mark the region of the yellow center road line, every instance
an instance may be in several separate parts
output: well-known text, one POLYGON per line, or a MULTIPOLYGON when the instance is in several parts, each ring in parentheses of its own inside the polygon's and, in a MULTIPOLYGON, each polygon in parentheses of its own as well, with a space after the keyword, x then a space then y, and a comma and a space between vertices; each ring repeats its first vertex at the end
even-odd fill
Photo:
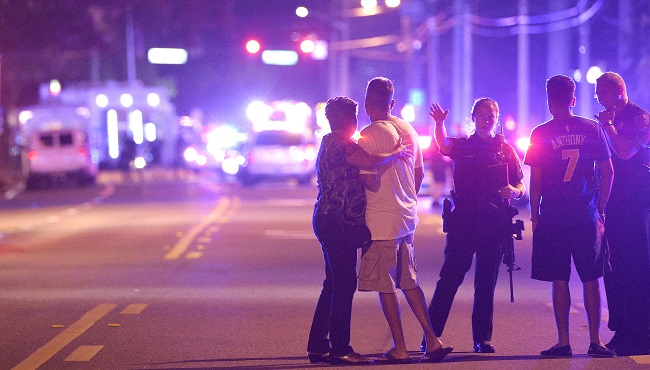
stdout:
POLYGON ((73 351, 68 357, 64 359, 64 361, 73 362, 86 362, 91 360, 104 346, 102 345, 82 345, 73 351))
POLYGON ((199 258, 204 254, 200 251, 191 251, 186 254, 186 258, 189 259, 197 259, 199 258))
POLYGON ((628 356, 637 363, 640 364, 650 364, 650 355, 637 355, 633 356, 628 356))
POLYGON ((100 304, 82 316, 79 320, 72 324, 58 335, 33 353, 19 364, 12 368, 12 370, 19 370, 36 369, 42 365, 76 338, 82 334, 98 321, 115 308, 117 304, 100 304))
MULTIPOLYGON (((215 209, 197 225, 193 226, 188 233, 185 234, 172 248, 164 257, 165 260, 173 260, 177 259, 186 252, 193 240, 205 229, 213 223, 219 220, 224 215, 225 215, 232 203, 231 199, 225 197, 220 199, 215 209)), ((234 210, 231 206, 229 214, 234 210)), ((238 204, 237 199, 233 203, 238 204)))
POLYGON ((124 314, 138 314, 142 313, 145 308, 148 307, 148 304, 129 304, 124 310, 119 313, 124 314))
POLYGON ((232 198, 232 205, 226 214, 221 218, 220 223, 224 223, 229 221, 231 217, 238 208, 239 208, 240 204, 240 198, 236 196, 232 198))

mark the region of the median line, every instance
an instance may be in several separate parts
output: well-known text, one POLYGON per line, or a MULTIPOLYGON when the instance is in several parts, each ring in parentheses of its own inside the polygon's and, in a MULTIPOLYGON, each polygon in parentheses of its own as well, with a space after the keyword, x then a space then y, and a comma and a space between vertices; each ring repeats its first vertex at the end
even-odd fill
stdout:
POLYGON ((12 368, 12 370, 19 370, 36 369, 42 365, 76 338, 82 334, 98 321, 118 306, 115 304, 100 304, 88 312, 58 335, 33 353, 19 364, 12 368))
POLYGON ((221 215, 225 212, 230 204, 230 198, 221 198, 213 211, 198 224, 193 226, 172 248, 164 257, 165 260, 173 260, 177 259, 186 252, 193 240, 206 228, 211 224, 217 221, 221 215))

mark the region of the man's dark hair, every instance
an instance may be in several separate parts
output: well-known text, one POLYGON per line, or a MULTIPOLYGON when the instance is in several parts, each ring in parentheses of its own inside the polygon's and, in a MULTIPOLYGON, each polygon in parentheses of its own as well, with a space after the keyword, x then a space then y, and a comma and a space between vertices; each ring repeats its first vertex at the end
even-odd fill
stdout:
POLYGON ((346 124, 349 124, 350 119, 356 119, 358 111, 358 103, 350 98, 343 96, 338 96, 329 99, 326 104, 325 111, 325 115, 332 131, 343 130, 347 129, 346 124))
POLYGON ((547 80, 546 86, 548 101, 551 102, 563 104, 570 105, 575 93, 576 86, 574 81, 570 77, 563 75, 557 75, 552 77, 547 80))
POLYGON ((366 92, 366 101, 378 107, 390 107, 391 102, 393 98, 394 92, 394 87, 393 83, 390 79, 383 77, 376 77, 369 81, 366 92))

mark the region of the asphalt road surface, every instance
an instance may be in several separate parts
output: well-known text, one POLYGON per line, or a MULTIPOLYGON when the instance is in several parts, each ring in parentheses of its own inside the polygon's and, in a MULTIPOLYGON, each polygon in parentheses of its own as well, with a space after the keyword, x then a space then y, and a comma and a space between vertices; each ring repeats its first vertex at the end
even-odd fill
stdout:
MULTIPOLYGON (((127 174, 103 173, 97 186, 82 188, 63 184, 53 188, 19 192, 0 204, 0 369, 208 369, 212 368, 279 369, 316 368, 331 366, 309 364, 305 353, 308 331, 324 274, 322 255, 311 229, 311 215, 316 193, 314 186, 302 186, 289 182, 264 183, 248 188, 210 174, 196 174, 180 171, 161 170, 127 174)), ((517 262, 523 269, 514 273, 515 303, 510 302, 506 269, 503 265, 496 295, 493 344, 498 352, 488 355, 471 353, 471 313, 473 270, 469 272, 458 293, 442 340, 456 349, 440 364, 417 364, 422 331, 402 298, 402 318, 413 364, 381 368, 494 369, 650 369, 650 356, 593 359, 585 355, 589 342, 581 288, 575 272, 572 277, 571 343, 575 355, 570 359, 541 359, 538 352, 555 344, 556 338, 549 284, 530 280, 530 231, 524 231, 524 241, 516 241, 517 262)), ((428 197, 420 198, 420 222, 415 239, 421 287, 430 300, 441 264, 444 241, 439 210, 431 209, 428 197)), ((352 338, 354 350, 373 357, 391 348, 390 336, 375 293, 357 292, 354 300, 352 338)), ((602 340, 607 342, 612 334, 606 327, 608 317, 603 292, 602 340)), ((528 220, 527 210, 521 209, 521 219, 528 220)))

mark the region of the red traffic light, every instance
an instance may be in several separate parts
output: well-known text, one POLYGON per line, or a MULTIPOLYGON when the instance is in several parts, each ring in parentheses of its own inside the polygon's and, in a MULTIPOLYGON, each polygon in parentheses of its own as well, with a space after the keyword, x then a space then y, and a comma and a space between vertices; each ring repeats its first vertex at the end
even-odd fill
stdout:
POLYGON ((316 45, 313 39, 305 39, 301 41, 300 46, 300 50, 304 53, 310 54, 311 53, 315 51, 316 45))
POLYGON ((253 54, 254 54, 258 53, 261 49, 261 45, 259 41, 255 39, 251 39, 246 42, 246 43, 245 47, 248 53, 253 54))

